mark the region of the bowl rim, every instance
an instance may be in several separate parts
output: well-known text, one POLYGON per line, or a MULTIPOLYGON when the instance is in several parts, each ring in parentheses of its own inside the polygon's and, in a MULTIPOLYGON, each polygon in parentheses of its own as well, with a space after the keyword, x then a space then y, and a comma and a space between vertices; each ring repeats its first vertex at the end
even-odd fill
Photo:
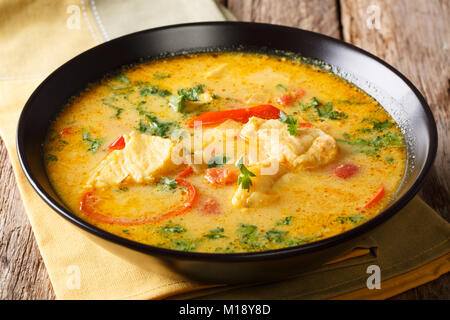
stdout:
POLYGON ((33 92, 22 109, 18 124, 16 138, 16 145, 17 153, 21 167, 27 179, 37 193, 54 211, 67 220, 84 230, 103 239, 139 252, 159 257, 189 260, 224 262, 239 262, 269 260, 276 258, 284 258, 326 249, 354 238, 367 232, 386 221, 410 202, 420 189, 435 160, 438 143, 438 136, 436 123, 431 110, 425 99, 416 87, 401 73, 386 62, 374 55, 353 45, 326 35, 302 29, 274 24, 249 22, 219 21, 203 22, 176 24, 148 29, 124 35, 97 45, 75 56, 57 68, 46 77, 33 92), (322 41, 331 43, 335 46, 342 46, 376 61, 385 67, 404 82, 414 94, 419 101, 426 116, 426 126, 429 131, 430 139, 424 164, 416 179, 401 197, 376 216, 365 222, 349 230, 331 237, 305 244, 273 250, 233 253, 216 253, 181 251, 153 246, 126 239, 101 229, 83 220, 56 202, 44 189, 33 174, 26 158, 25 143, 25 119, 29 110, 33 107, 34 98, 52 77, 67 65, 78 59, 112 43, 121 41, 125 38, 136 36, 140 34, 165 30, 190 27, 203 27, 215 26, 227 26, 268 28, 288 32, 298 32, 308 34, 322 41))

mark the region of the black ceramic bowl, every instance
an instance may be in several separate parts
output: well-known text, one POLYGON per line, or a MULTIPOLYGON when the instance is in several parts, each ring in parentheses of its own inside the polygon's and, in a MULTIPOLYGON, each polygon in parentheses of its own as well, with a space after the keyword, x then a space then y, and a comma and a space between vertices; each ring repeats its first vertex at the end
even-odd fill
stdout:
MULTIPOLYGON (((77 56, 60 67, 44 80, 27 101, 19 121, 17 135, 17 149, 22 168, 30 183, 45 202, 59 214, 81 228, 106 240, 101 243, 118 244, 125 253, 123 245, 152 257, 149 267, 153 268, 155 261, 162 266, 200 280, 224 283, 233 283, 247 281, 269 280, 293 275, 304 270, 314 268, 347 250, 351 244, 349 240, 364 236, 369 231, 391 217, 409 202, 419 190, 434 160, 437 147, 437 134, 436 125, 429 107, 420 93, 403 75, 378 58, 358 48, 326 36, 303 30, 275 25, 235 22, 214 22, 178 25, 147 30, 121 37, 95 47, 77 56), (248 253, 222 254, 182 252, 145 245, 122 238, 99 229, 75 216, 55 194, 45 172, 42 153, 42 144, 50 123, 72 95, 76 94, 88 84, 123 66, 166 55, 219 50, 234 48, 245 50, 272 51, 277 50, 293 52, 305 57, 315 58, 328 64, 333 72, 358 86, 379 101, 402 128, 407 144, 408 161, 404 179, 392 203, 379 215, 351 230, 330 238, 304 245, 277 250, 248 253)), ((142 265, 144 260, 138 259, 142 265)))

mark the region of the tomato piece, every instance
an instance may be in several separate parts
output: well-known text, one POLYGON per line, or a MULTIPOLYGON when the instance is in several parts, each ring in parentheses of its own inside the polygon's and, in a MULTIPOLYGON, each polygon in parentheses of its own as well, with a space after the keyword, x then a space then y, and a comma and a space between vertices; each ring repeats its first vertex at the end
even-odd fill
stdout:
POLYGON ((108 224, 131 225, 136 225, 154 223, 177 216, 189 210, 195 203, 197 196, 197 191, 194 185, 187 181, 182 179, 176 179, 178 186, 185 188, 187 196, 183 203, 182 203, 174 209, 160 215, 147 217, 145 214, 141 217, 134 218, 128 217, 113 217, 102 213, 97 210, 96 205, 103 200, 97 196, 93 190, 86 192, 82 197, 80 204, 80 210, 96 221, 108 224))
POLYGON ((72 126, 64 128, 60 131, 61 136, 62 135, 68 134, 72 134, 74 133, 73 128, 72 126))
POLYGON ((198 203, 198 210, 203 213, 210 215, 217 215, 221 214, 220 205, 218 201, 213 197, 208 195, 204 195, 199 198, 198 203))
POLYGON ((295 98, 289 94, 281 94, 277 99, 279 103, 285 106, 288 106, 294 103, 295 102, 295 98))
POLYGON ((125 146, 125 141, 123 136, 121 136, 118 138, 109 145, 106 149, 107 151, 120 150, 124 148, 125 146))
POLYGON ((374 197, 363 206, 362 208, 365 209, 369 208, 373 206, 378 202, 380 201, 380 200, 384 195, 385 194, 385 190, 384 186, 381 186, 377 191, 374 197))
POLYGON ((186 169, 181 172, 176 176, 179 178, 183 178, 188 176, 192 174, 193 172, 193 168, 191 166, 187 166, 186 169))
POLYGON ((359 167, 353 164, 341 164, 334 168, 333 171, 336 176, 343 179, 347 179, 351 177, 356 174, 359 170, 359 167))
POLYGON ((296 102, 296 101, 300 99, 305 95, 305 91, 302 89, 296 89, 292 91, 291 92, 280 95, 277 99, 280 104, 285 106, 289 106, 296 102))
POLYGON ((238 109, 234 109, 204 113, 189 121, 188 126, 192 128, 197 125, 195 122, 201 122, 201 125, 204 126, 216 125, 221 123, 227 120, 233 120, 238 122, 245 123, 252 117, 256 117, 264 119, 278 119, 280 111, 279 109, 271 105, 260 105, 254 107, 238 109))
POLYGON ((303 89, 297 89, 294 94, 296 99, 297 100, 301 99, 306 93, 303 89))
POLYGON ((311 125, 313 124, 304 122, 302 123, 298 123, 298 126, 301 127, 305 127, 309 128, 313 126, 311 125))
POLYGON ((206 170, 206 173, 205 177, 208 182, 212 184, 221 185, 225 185, 229 184, 234 183, 238 180, 236 175, 231 169, 227 168, 223 169, 219 168, 210 168, 206 170))

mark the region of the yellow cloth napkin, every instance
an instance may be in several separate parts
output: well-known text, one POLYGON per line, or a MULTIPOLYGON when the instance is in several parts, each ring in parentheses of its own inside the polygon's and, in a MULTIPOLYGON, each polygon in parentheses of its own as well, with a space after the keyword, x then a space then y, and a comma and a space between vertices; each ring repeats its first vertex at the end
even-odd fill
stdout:
MULTIPOLYGON (((36 194, 24 176, 18 162, 15 146, 16 128, 21 109, 32 92, 43 79, 54 69, 77 54, 104 41, 132 31, 173 23, 213 20, 224 20, 228 13, 211 0, 154 0, 150 2, 142 0, 127 1, 111 0, 25 0, 21 1, 0 0, 0 81, 0 133, 7 147, 27 213, 56 294, 58 299, 143 299, 162 298, 204 288, 203 285, 156 268, 150 257, 97 238, 77 228, 53 212, 36 194), (126 14, 132 11, 133 19, 126 14)), ((369 243, 364 250, 351 253, 350 261, 361 255, 370 256, 368 249, 374 245, 369 243)), ((334 268, 345 265, 346 260, 333 264, 334 268)))

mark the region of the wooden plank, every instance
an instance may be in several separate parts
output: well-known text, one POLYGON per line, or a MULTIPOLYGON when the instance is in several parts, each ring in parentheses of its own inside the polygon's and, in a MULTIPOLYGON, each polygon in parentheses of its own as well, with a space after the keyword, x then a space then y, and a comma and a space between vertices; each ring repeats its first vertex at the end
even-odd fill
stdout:
POLYGON ((281 1, 265 0, 228 0, 227 5, 231 12, 236 16, 238 20, 244 21, 261 22, 291 26, 309 30, 325 34, 336 38, 340 38, 340 26, 338 16, 338 7, 335 0, 285 0, 281 1))
POLYGON ((54 299, 54 293, 28 220, 21 201, 10 162, 8 158, 6 149, 2 141, 0 141, 0 299, 54 299))
MULTIPOLYGON (((390 63, 409 78, 424 95, 431 107, 437 122, 439 135, 438 155, 434 166, 420 194, 425 201, 446 219, 450 220, 450 156, 448 146, 448 142, 450 138, 449 124, 450 112, 449 106, 450 84, 450 12, 448 0, 391 0, 387 1, 365 0, 340 0, 343 39, 373 53, 390 63)), ((397 297, 403 299, 409 298, 420 299, 435 298, 450 299, 450 276, 447 275, 431 283, 409 291, 397 297)))

